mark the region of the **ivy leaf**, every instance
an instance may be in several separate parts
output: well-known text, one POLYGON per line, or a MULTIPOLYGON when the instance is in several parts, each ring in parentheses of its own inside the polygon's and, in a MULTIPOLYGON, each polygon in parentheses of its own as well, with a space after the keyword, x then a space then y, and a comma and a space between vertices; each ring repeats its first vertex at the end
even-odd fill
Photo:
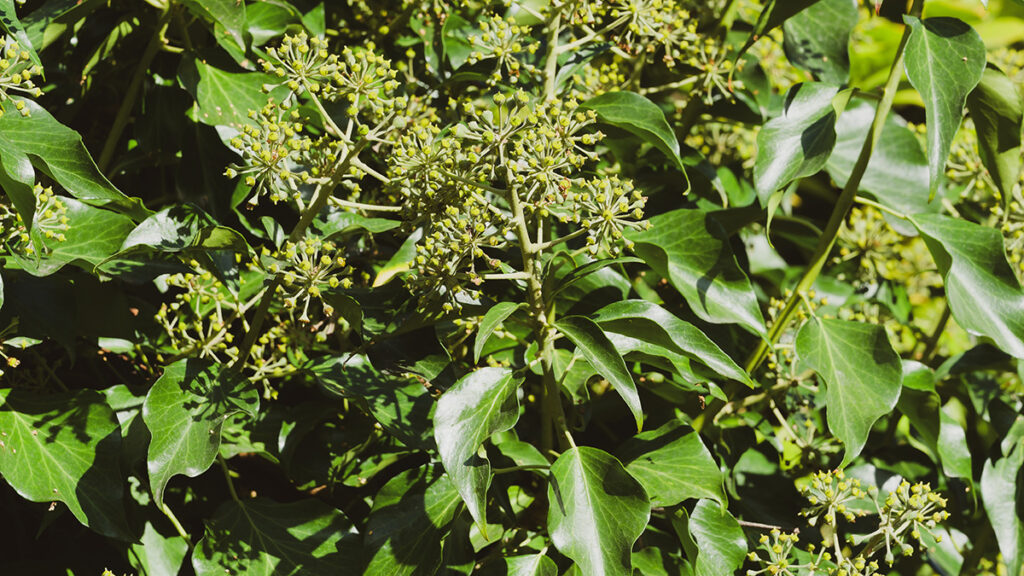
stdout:
POLYGON ((826 386, 827 422, 832 433, 845 444, 843 468, 860 454, 873 424, 881 417, 894 409, 899 399, 903 375, 899 356, 893 349, 884 328, 880 326, 836 319, 822 319, 815 317, 804 325, 796 336, 796 354, 821 376, 826 386))
POLYGON ((453 70, 457 70, 466 62, 473 51, 473 45, 468 41, 468 37, 475 30, 472 24, 456 13, 450 13, 444 21, 441 34, 443 53, 448 60, 453 70))
POLYGON ((733 573, 742 566, 747 550, 747 544, 742 528, 737 521, 728 511, 708 500, 702 499, 697 503, 687 522, 687 530, 696 545, 697 553, 695 565, 695 576, 715 576, 733 573))
POLYGON ((930 199, 934 197, 943 176, 952 141, 961 123, 967 96, 981 80, 986 62, 985 46, 975 30, 958 19, 946 17, 930 18, 923 21, 905 14, 904 21, 912 29, 906 48, 905 66, 908 78, 925 102, 927 134, 927 149, 930 171, 930 199))
POLYGON ((99 171, 85 147, 79 134, 56 120, 50 113, 31 100, 12 97, 0 105, 4 112, 0 119, 0 172, 4 177, 1 183, 27 226, 32 224, 35 206, 35 196, 31 189, 37 179, 35 168, 42 170, 75 198, 90 205, 118 210, 136 219, 142 220, 149 214, 139 199, 127 197, 113 186, 99 171), (24 117, 13 107, 16 101, 23 101, 30 116, 24 117))
POLYGON ((972 460, 964 429, 949 412, 941 404, 941 398, 935 389, 935 375, 931 368, 914 361, 904 360, 902 364, 903 372, 903 385, 898 405, 899 410, 908 417, 912 426, 917 430, 925 444, 932 450, 942 464, 943 472, 948 478, 964 478, 967 482, 972 482, 972 460))
POLYGON ((857 0, 821 0, 792 17, 784 23, 784 47, 787 58, 794 65, 810 72, 820 81, 843 86, 848 82, 850 65, 849 50, 850 36, 859 19, 857 0))
POLYGON ((769 0, 762 10, 748 40, 737 54, 736 59, 740 58, 753 44, 767 33, 784 23, 788 20, 819 1, 820 0, 769 0))
POLYGON ((918 215, 911 220, 921 233, 938 268, 944 277, 946 293, 953 316, 962 327, 970 332, 987 336, 1006 352, 1017 358, 1024 358, 1024 294, 1006 259, 1002 235, 998 230, 962 220, 940 215, 918 215))
POLYGON ((694 430, 678 421, 673 420, 655 430, 644 432, 633 437, 620 448, 619 453, 627 471, 642 484, 650 498, 651 505, 664 507, 673 506, 689 498, 711 498, 724 505, 725 497, 720 470, 712 455, 694 430))
POLYGON ((243 34, 246 26, 246 3, 235 0, 182 0, 183 4, 195 15, 219 25, 222 31, 215 27, 216 39, 219 43, 226 42, 219 34, 224 34, 240 51, 245 52, 246 46, 243 34))
POLYGON ((188 551, 188 545, 181 536, 165 537, 155 529, 151 523, 147 522, 140 542, 132 544, 130 550, 130 559, 134 568, 142 570, 148 576, 174 576, 178 574, 188 551))
POLYGON ((511 370, 506 368, 487 367, 470 373, 459 380, 440 397, 434 417, 434 436, 442 462, 472 516, 486 537, 486 494, 492 478, 490 464, 487 458, 478 454, 480 446, 495 433, 510 430, 519 419, 519 404, 516 394, 523 379, 513 378, 511 370))
POLYGON ((41 66, 41 62, 36 50, 23 25, 17 17, 14 0, 0 0, 0 28, 16 40, 21 48, 29 53, 33 64, 41 66))
POLYGON ((506 302, 501 302, 490 308, 481 320, 474 344, 474 362, 478 363, 485 344, 497 327, 523 305, 506 302))
POLYGON ((764 201, 773 193, 785 187, 794 180, 815 174, 825 166, 836 142, 835 126, 837 117, 833 102, 840 90, 838 86, 822 83, 809 82, 795 85, 787 92, 782 114, 766 123, 757 136, 757 155, 754 167, 754 178, 758 195, 764 201))
POLYGON ((192 566, 198 576, 221 576, 227 573, 266 576, 278 574, 328 575, 337 573, 339 566, 358 565, 358 538, 352 531, 352 525, 341 513, 317 500, 309 499, 284 504, 261 498, 251 500, 227 502, 220 506, 213 518, 208 521, 205 533, 193 552, 192 566))
POLYGON ((1013 193, 1014 186, 1019 182, 1022 164, 1021 151, 1021 127, 1024 122, 1024 105, 1017 84, 996 67, 989 64, 985 70, 978 85, 967 97, 967 106, 977 132, 979 152, 984 165, 991 175, 1004 200, 1004 206, 1013 193))
POLYGON ((561 454, 551 467, 551 481, 548 488, 548 529, 552 542, 561 553, 573 560, 584 574, 600 574, 610 576, 632 576, 631 548, 645 528, 650 516, 650 503, 641 484, 629 474, 615 458, 603 451, 592 447, 575 447, 561 454))
POLYGON ((984 507, 994 531, 1008 574, 1019 574, 1024 564, 1024 525, 1019 514, 1020 488, 1017 482, 1018 475, 1024 461, 1024 446, 1018 443, 1007 455, 997 461, 986 460, 981 477, 980 488, 984 507))
POLYGON ((325 239, 329 239, 337 235, 353 230, 361 229, 371 233, 381 233, 398 227, 401 222, 384 218, 370 218, 351 212, 339 212, 331 212, 324 220, 314 222, 314 226, 325 239))
POLYGON ((680 353, 696 361, 703 363, 722 376, 741 382, 752 388, 754 384, 747 373, 741 368, 710 339, 700 330, 691 324, 678 318, 656 304, 643 300, 627 300, 608 305, 595 313, 595 321, 607 332, 613 332, 663 347, 680 353))
POLYGON ((638 431, 642 429, 643 413, 637 388, 623 360, 612 343, 597 324, 587 318, 580 316, 569 316, 558 320, 555 324, 556 328, 575 344, 583 356, 599 374, 608 380, 623 399, 634 416, 638 431))
POLYGON ((252 123, 248 116, 249 110, 260 110, 265 106, 269 97, 274 97, 279 101, 284 92, 281 88, 277 88, 268 95, 262 92, 263 84, 276 85, 281 80, 271 75, 254 72, 227 72, 197 59, 184 59, 180 65, 179 78, 188 91, 193 95, 198 106, 196 117, 198 121, 211 126, 229 126, 239 131, 244 126, 252 123))
POLYGON ((659 274, 664 277, 681 293, 697 316, 710 323, 737 323, 757 335, 764 335, 766 330, 757 299, 749 280, 737 263, 729 244, 728 236, 720 224, 707 214, 699 210, 680 209, 650 218, 651 228, 647 231, 626 233, 627 238, 637 243, 633 251, 659 274))
POLYGON ((148 456, 148 467, 150 486, 157 506, 162 506, 165 487, 172 476, 180 474, 195 477, 207 470, 214 460, 220 447, 222 425, 228 416, 242 411, 254 416, 259 405, 258 391, 248 380, 208 362, 195 359, 184 359, 169 365, 150 390, 143 406, 143 420, 151 434, 148 456))
POLYGON ((368 567, 363 573, 372 576, 434 575, 442 559, 442 548, 438 545, 447 533, 462 500, 458 491, 438 464, 407 470, 386 483, 376 495, 366 528, 364 546, 373 552, 368 567))
POLYGON ((601 122, 623 129, 651 144, 666 155, 680 171, 686 173, 680 154, 679 143, 661 108, 642 95, 625 91, 606 93, 587 100, 580 108, 595 111, 601 122))
POLYGON ((211 249, 225 249, 245 253, 249 253, 249 247, 243 236, 233 229, 217 225, 213 218, 197 207, 186 204, 170 206, 150 216, 131 231, 124 240, 119 252, 124 252, 136 247, 148 247, 164 252, 181 252, 190 248, 211 249))
POLYGON ((121 429, 116 416, 101 394, 92 390, 68 394, 45 395, 19 388, 0 390, 0 474, 22 498, 35 502, 62 501, 81 523, 104 535, 124 540, 131 540, 122 501, 124 483, 120 470, 121 429))
POLYGON ((485 565, 480 573, 480 576, 558 576, 558 567, 546 554, 533 554, 531 555, 522 555, 499 558, 485 565))

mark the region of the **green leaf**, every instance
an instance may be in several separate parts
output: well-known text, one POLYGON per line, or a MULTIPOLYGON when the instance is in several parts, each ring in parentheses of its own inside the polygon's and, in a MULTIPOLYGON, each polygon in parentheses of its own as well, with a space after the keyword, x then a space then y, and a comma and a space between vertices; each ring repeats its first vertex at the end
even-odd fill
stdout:
POLYGON ((619 453, 627 471, 642 484, 650 499, 651 505, 664 507, 673 506, 689 498, 711 498, 724 505, 725 501, 722 475, 712 455, 694 430, 678 421, 672 420, 655 430, 642 433, 635 436, 620 448, 619 453))
POLYGON ((743 383, 752 388, 754 384, 747 373, 741 368, 710 339, 700 330, 691 324, 678 318, 656 304, 643 300, 627 300, 611 304, 597 311, 594 319, 605 332, 613 332, 657 345, 682 354, 706 365, 720 375, 743 383))
POLYGON ((377 288, 386 284, 397 275, 409 270, 412 261, 416 254, 416 247, 418 242, 422 236, 422 229, 418 229, 408 236, 408 237, 392 257, 378 272, 372 285, 373 288, 377 288))
POLYGON ((680 155, 680 146, 675 134, 661 109, 647 98, 632 92, 621 91, 606 93, 587 100, 580 108, 595 111, 601 122, 623 129, 649 143, 662 152, 685 174, 685 170, 680 155))
POLYGON ((881 417, 894 409, 899 399, 903 374, 899 357, 893 349, 886 332, 881 326, 835 319, 822 319, 815 317, 802 327, 796 338, 796 354, 821 376, 826 386, 827 421, 831 432, 846 445, 842 468, 847 465, 860 454, 873 424, 881 417))
POLYGON ((324 221, 317 220, 314 224, 315 229, 326 239, 353 230, 361 229, 371 233, 380 233, 399 227, 402 222, 383 218, 370 218, 351 212, 331 212, 324 221))
POLYGON ((268 2, 249 4, 246 8, 246 30, 252 38, 252 46, 262 46, 274 39, 287 33, 290 26, 302 26, 302 16, 295 8, 288 4, 276 4, 268 2))
POLYGON ((516 394, 523 379, 513 378, 511 370, 507 368, 488 367, 467 374, 446 391, 438 401, 434 417, 434 435, 441 461, 482 532, 486 535, 486 494, 492 478, 490 464, 486 456, 478 454, 482 444, 495 433, 510 430, 519 419, 519 404, 516 394))
POLYGON ((442 550, 439 544, 447 533, 462 500, 458 492, 439 464, 408 470, 393 478, 378 491, 365 529, 364 546, 373 552, 368 567, 363 573, 369 576, 426 576, 435 574, 441 562, 442 550))
POLYGON ((482 319, 479 326, 474 345, 474 362, 478 363, 485 344, 496 328, 517 310, 524 305, 505 302, 497 304, 489 309, 482 319))
POLYGON ((783 24, 788 20, 819 1, 820 0, 769 0, 761 11, 750 36, 736 57, 741 57, 756 41, 775 28, 783 24))
MULTIPOLYGON (((146 218, 148 212, 137 198, 129 198, 116 189, 99 171, 85 147, 79 134, 60 123, 48 112, 33 101, 12 97, 2 104, 4 113, 0 118, 0 163, 7 178, 22 185, 23 191, 29 194, 37 179, 34 167, 42 170, 75 198, 90 205, 118 210, 136 219, 146 218), (30 117, 23 117, 14 107, 14 101, 24 101, 30 117)), ((27 225, 32 223, 35 200, 33 195, 28 198, 12 198, 19 212, 27 225)), ((7 182, 2 182, 8 194, 12 194, 7 182)))
POLYGON ((151 435, 148 453, 148 467, 150 487, 158 506, 162 505, 166 485, 173 476, 180 474, 195 477, 207 470, 213 462, 219 450, 222 425, 228 416, 242 411, 254 416, 260 403, 257 389, 248 380, 210 363, 195 359, 184 359, 167 366, 162 376, 155 382, 147 395, 143 408, 143 419, 151 435))
POLYGON ((981 477, 980 488, 984 507, 994 531, 1008 574, 1020 574, 1024 563, 1024 525, 1019 515, 1020 487, 1017 481, 1018 475, 1024 461, 1024 447, 1019 442, 1007 455, 997 461, 986 460, 981 477))
POLYGON ((29 53, 33 64, 42 66, 36 50, 23 25, 17 17, 14 0, 0 0, 0 29, 14 38, 19 44, 20 48, 29 53))
POLYGON ((497 559, 484 565, 479 576, 558 576, 558 566, 545 554, 511 556, 497 559))
POLYGON ((352 525, 340 512, 314 498, 284 504, 261 498, 252 500, 224 502, 207 524, 205 533, 193 552, 192 566, 198 576, 222 576, 226 574, 243 574, 257 576, 268 576, 282 574, 322 575, 337 574, 340 566, 354 567, 359 563, 357 538, 352 532, 352 525))
POLYGON ((243 53, 246 49, 246 44, 243 37, 246 21, 246 3, 235 0, 182 0, 183 4, 195 15, 219 25, 219 28, 214 28, 216 40, 220 43, 225 42, 227 38, 243 53), (220 34, 227 37, 221 39, 220 34))
POLYGON ((988 65, 978 85, 967 97, 967 106, 974 123, 978 139, 978 150, 984 165, 991 175, 1004 200, 1004 205, 1012 196, 1014 187, 1020 180, 1022 163, 1021 152, 1021 127, 1024 122, 1024 104, 1017 84, 996 67, 988 65))
POLYGON ((230 72, 222 70, 199 60, 187 59, 182 61, 179 76, 183 84, 195 98, 198 106, 196 117, 198 121, 211 126, 230 126, 238 130, 252 122, 248 116, 249 111, 262 109, 270 97, 274 97, 279 101, 284 92, 279 88, 272 91, 269 95, 262 92, 263 84, 278 85, 281 80, 271 75, 254 72, 230 72))
POLYGON ((474 49, 468 40, 468 36, 474 32, 474 27, 457 13, 449 13, 443 24, 441 36, 444 55, 448 60, 453 70, 460 68, 467 60, 474 49))
POLYGON ((764 202, 771 194, 785 187, 794 180, 812 175, 824 168, 836 142, 835 127, 837 116, 833 101, 839 93, 840 88, 834 85, 814 82, 794 85, 787 93, 782 114, 766 123, 757 136, 757 155, 754 167, 754 178, 758 194, 764 202))
POLYGON ((954 18, 943 17, 921 20, 906 14, 903 21, 912 29, 906 48, 905 64, 908 78, 925 102, 927 134, 927 149, 930 171, 930 198, 934 198, 944 172, 952 141, 960 125, 967 96, 980 81, 986 64, 985 46, 976 31, 968 25, 954 18))
POLYGON ((727 234, 719 223, 702 211, 681 209, 650 218, 651 228, 647 231, 627 233, 627 238, 636 243, 634 251, 659 274, 667 279, 681 293, 696 315, 707 322, 718 323, 738 323, 756 335, 764 335, 766 331, 757 298, 749 280, 737 263, 730 247, 727 234))
POLYGON ((935 389, 935 373, 928 367, 915 361, 905 360, 902 362, 903 374, 903 386, 898 404, 899 411, 906 415, 925 443, 942 464, 943 472, 949 478, 962 478, 972 482, 972 460, 963 426, 950 414, 950 410, 941 406, 941 399, 935 389))
POLYGON ((591 320, 581 316, 570 316, 558 320, 555 324, 556 328, 575 344, 582 355, 600 375, 608 380, 623 399, 634 416, 638 431, 642 429, 643 413, 638 392, 624 361, 611 342, 598 325, 591 320))
POLYGON ((733 573, 742 566, 747 550, 746 538, 738 522, 728 511, 708 500, 700 500, 689 517, 687 528, 696 545, 698 552, 695 564, 695 576, 716 576, 733 573))
POLYGON ((583 574, 614 576, 632 576, 631 549, 647 525, 650 515, 650 503, 642 485, 626 471, 618 460, 601 450, 589 447, 577 447, 562 453, 551 467, 551 481, 548 488, 548 529, 552 542, 560 552, 574 561, 583 574))
POLYGON ((1002 235, 998 230, 962 220, 939 215, 918 215, 911 220, 923 236, 939 270, 944 276, 946 293, 953 316, 962 327, 970 332, 990 337, 1001 349, 1017 358, 1024 358, 1024 294, 1006 259, 1002 235))
POLYGON ((850 34, 860 19, 856 0, 821 0, 784 22, 784 47, 787 58, 794 65, 810 72, 820 81, 840 85, 846 84, 849 80, 849 70, 850 66, 849 49, 850 34))
POLYGON ((47 395, 20 388, 0 390, 0 474, 22 498, 35 502, 62 501, 80 522, 103 535, 126 540, 131 539, 122 501, 124 480, 120 470, 121 429, 113 411, 106 403, 102 395, 94 391, 47 395))
POLYGON ((149 217, 132 230, 124 240, 121 247, 121 252, 140 246, 150 247, 163 252, 178 252, 193 248, 216 249, 226 249, 245 253, 249 251, 248 244, 240 234, 231 228, 217 226, 213 218, 200 209, 189 204, 178 204, 166 208, 149 217))
POLYGON ((610 266, 627 263, 642 262, 642 260, 632 257, 620 257, 597 260, 584 264, 574 269, 564 276, 559 279, 557 283, 551 291, 551 296, 556 295, 592 274, 610 266))
POLYGON ((132 544, 130 550, 130 559, 133 566, 147 576, 176 576, 179 572, 188 550, 188 545, 181 536, 166 537, 159 533, 151 523, 147 522, 140 542, 132 544))

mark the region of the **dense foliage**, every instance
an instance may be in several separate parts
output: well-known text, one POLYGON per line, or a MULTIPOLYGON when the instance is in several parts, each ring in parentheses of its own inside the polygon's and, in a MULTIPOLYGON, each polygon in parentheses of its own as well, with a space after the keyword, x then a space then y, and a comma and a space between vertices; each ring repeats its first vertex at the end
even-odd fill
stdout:
POLYGON ((1024 3, 1019 0, 248 0, 0 0, 0 505, 6 527, 0 550, 3 574, 297 574, 720 575, 1021 574, 1024 561, 1024 174, 1022 166, 1024 3))

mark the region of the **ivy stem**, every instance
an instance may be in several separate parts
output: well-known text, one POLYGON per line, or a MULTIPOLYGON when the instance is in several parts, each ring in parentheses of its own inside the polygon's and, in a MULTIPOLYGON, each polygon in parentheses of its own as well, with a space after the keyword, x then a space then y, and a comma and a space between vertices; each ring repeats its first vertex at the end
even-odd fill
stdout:
POLYGON ((520 471, 541 470, 546 470, 550 469, 550 465, 522 465, 520 466, 516 466, 504 468, 493 468, 492 473, 497 475, 500 474, 506 474, 520 471))
POLYGON ((902 213, 885 206, 879 203, 863 197, 857 196, 855 200, 856 203, 872 207, 889 214, 897 218, 904 220, 910 220, 910 217, 902 213))
MULTIPOLYGON (((837 200, 831 216, 823 232, 810 265, 793 291, 781 313, 769 331, 766 339, 761 340, 758 346, 748 360, 745 367, 748 373, 753 373, 767 356, 771 348, 776 344, 799 307, 803 294, 811 288, 822 270, 837 240, 839 231, 855 201, 857 193, 887 116, 891 109, 899 83, 903 76, 905 51, 911 32, 910 27, 906 25, 876 112, 856 163, 846 184, 837 200)), ((910 14, 919 15, 923 7, 923 0, 915 0, 910 14)))
POLYGON ((193 544, 189 535, 175 515, 166 503, 165 501, 159 508, 164 515, 168 518, 177 532, 186 543, 189 549, 193 549, 193 544))
POLYGON ((141 87, 147 72, 153 60, 165 42, 164 35, 171 19, 177 11, 173 2, 168 2, 157 24, 157 29, 147 45, 130 82, 124 98, 119 108, 100 154, 97 164, 101 172, 105 172, 110 166, 117 145, 123 132, 127 125, 131 113, 138 98, 141 87))
POLYGON ((231 473, 223 457, 218 453, 217 459, 224 476, 232 500, 238 503, 242 503, 237 493, 231 477, 231 473))
POLYGON ((556 86, 557 64, 559 52, 559 37, 561 30, 562 9, 560 7, 554 9, 553 19, 549 23, 547 29, 547 50, 545 62, 544 81, 545 79, 545 101, 549 101, 553 99, 555 95, 556 86))

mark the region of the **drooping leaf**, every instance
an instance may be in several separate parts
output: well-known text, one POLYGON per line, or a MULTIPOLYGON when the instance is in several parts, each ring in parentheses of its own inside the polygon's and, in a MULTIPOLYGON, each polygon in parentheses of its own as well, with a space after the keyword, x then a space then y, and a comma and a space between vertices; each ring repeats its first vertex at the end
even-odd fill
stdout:
POLYGON ((120 469, 121 430, 117 418, 100 393, 92 391, 47 395, 20 388, 0 390, 0 475, 21 497, 34 502, 63 502, 80 522, 103 535, 126 540, 131 539, 122 500, 124 482, 120 469))
POLYGON ((899 399, 902 381, 902 368, 899 357, 893 349, 884 328, 880 326, 836 319, 822 319, 815 317, 802 327, 796 338, 796 354, 823 378, 826 388, 827 422, 831 431, 845 446, 843 463, 844 467, 860 454, 873 424, 881 417, 891 412, 899 399))
POLYGON ((991 338, 1001 349, 1017 358, 1024 358, 1024 293, 1006 259, 1002 236, 998 230, 962 220, 939 215, 918 215, 911 220, 923 236, 931 254, 944 278, 946 293, 953 316, 965 330, 991 338))
POLYGON ((710 500, 703 499, 698 502, 688 520, 687 529, 698 550, 695 565, 695 576, 715 576, 734 573, 743 563, 747 548, 746 539, 739 523, 729 512, 710 500))
POLYGON ((371 554, 368 567, 363 573, 369 576, 421 576, 434 575, 441 561, 442 551, 439 544, 447 533, 462 499, 458 491, 439 465, 411 469, 393 478, 376 493, 364 536, 364 544, 371 554))
POLYGON ((753 388, 753 382, 745 371, 741 368, 710 339, 700 330, 691 324, 678 318, 656 304, 643 300, 627 300, 611 304, 597 311, 594 320, 607 332, 613 332, 661 346, 678 352, 706 365, 722 376, 741 382, 753 388))
POLYGON ((986 460, 981 478, 980 489, 985 510, 987 514, 1009 574, 1019 574, 1024 564, 1024 526, 1020 514, 1020 487, 1017 481, 1019 472, 1024 462, 1024 447, 1019 443, 1006 455, 997 461, 986 460))
POLYGON ((221 576, 228 573, 261 576, 284 574, 322 575, 337 574, 340 566, 358 566, 358 538, 352 531, 351 523, 341 513, 317 500, 309 499, 286 503, 279 503, 261 498, 251 500, 224 502, 207 524, 205 533, 193 552, 192 564, 197 576, 221 576))
POLYGON ((595 111, 600 121, 625 130, 646 141, 665 154, 668 159, 685 174, 685 170, 680 155, 680 146, 675 134, 665 117, 664 112, 655 104, 645 97, 632 92, 619 91, 606 93, 587 100, 581 108, 595 111))
POLYGON ((714 323, 737 323, 757 335, 765 334, 764 321, 754 292, 749 280, 737 263, 729 245, 728 238, 722 226, 707 214, 699 210, 681 209, 650 218, 652 227, 647 231, 627 233, 627 237, 636 243, 635 252, 658 273, 664 277, 681 293, 696 315, 706 321, 714 323))
POLYGON ((511 429, 519 419, 519 404, 516 394, 522 379, 513 378, 511 370, 506 368, 488 367, 472 372, 459 380, 440 397, 434 417, 434 435, 441 461, 476 522, 486 535, 486 493, 491 481, 491 468, 487 457, 478 453, 483 443, 495 433, 511 429))
POLYGON ((131 545, 130 552, 130 557, 133 567, 142 571, 147 576, 176 576, 180 570, 188 550, 188 545, 182 537, 178 536, 166 537, 156 530, 151 523, 147 522, 140 542, 131 545))
POLYGON ((1014 187, 1020 180, 1022 163, 1021 152, 1021 127, 1024 122, 1024 102, 1017 84, 996 67, 988 65, 978 85, 967 97, 967 106, 977 132, 979 153, 984 164, 1002 195, 1005 204, 1012 195, 1014 187))
POLYGON ((636 386, 622 358, 599 326, 589 319, 581 316, 570 316, 558 320, 555 324, 556 328, 575 344, 582 355, 600 375, 607 379, 626 403, 636 421, 638 431, 643 427, 643 412, 636 386))
POLYGON ((655 430, 644 432, 635 436, 621 447, 619 453, 627 471, 642 484, 650 499, 652 506, 673 506, 689 498, 711 498, 720 503, 725 503, 723 480, 717 464, 697 433, 692 428, 673 420, 655 430))
POLYGON ((551 467, 551 479, 548 489, 548 530, 553 543, 559 551, 573 560, 584 574, 599 574, 609 576, 632 576, 631 548, 646 526, 650 515, 650 503, 642 485, 627 472, 618 460, 601 450, 590 447, 577 447, 562 453, 551 467))
POLYGON ((925 102, 927 134, 927 152, 930 170, 930 198, 934 197, 943 176, 952 141, 961 123, 967 96, 980 81, 986 64, 985 46, 975 30, 960 20, 948 17, 930 18, 923 20, 907 15, 903 20, 912 29, 906 48, 905 64, 908 78, 925 102))
POLYGON ((180 474, 195 477, 207 470, 214 461, 220 446, 222 425, 228 416, 242 411, 253 416, 260 405, 257 388, 246 379, 222 369, 216 365, 196 359, 184 359, 169 365, 150 390, 143 406, 143 419, 151 435, 148 453, 148 467, 150 486, 157 505, 162 505, 166 485, 173 476, 180 474))
POLYGON ((904 360, 902 364, 903 370, 903 386, 898 404, 899 410, 908 417, 912 426, 918 431, 924 442, 934 453, 940 461, 945 475, 952 478, 963 478, 970 482, 972 477, 972 458, 968 447, 964 429, 941 403, 941 399, 935 389, 935 374, 930 368, 915 361, 904 360))
POLYGON ((767 122, 757 136, 757 156, 754 168, 754 179, 758 194, 764 202, 772 194, 785 187, 794 180, 815 174, 825 166, 836 141, 835 125, 837 116, 833 103, 840 89, 837 85, 810 82, 795 85, 787 91, 782 115, 767 122))
POLYGON ((501 302, 490 308, 481 321, 479 326, 474 344, 474 362, 479 362, 480 356, 487 341, 497 327, 523 305, 507 302, 501 302))
MULTIPOLYGON (((183 4, 194 14, 216 24, 215 31, 225 35, 235 47, 243 52, 247 49, 243 36, 246 22, 246 6, 244 2, 237 2, 237 0, 182 0, 183 4)), ((215 39, 221 43, 226 42, 219 36, 215 39)))
POLYGON ((860 19, 856 0, 821 0, 795 15, 784 23, 784 47, 787 58, 791 63, 812 73, 817 80, 831 84, 842 85, 848 83, 850 66, 849 49, 850 34, 860 19))

